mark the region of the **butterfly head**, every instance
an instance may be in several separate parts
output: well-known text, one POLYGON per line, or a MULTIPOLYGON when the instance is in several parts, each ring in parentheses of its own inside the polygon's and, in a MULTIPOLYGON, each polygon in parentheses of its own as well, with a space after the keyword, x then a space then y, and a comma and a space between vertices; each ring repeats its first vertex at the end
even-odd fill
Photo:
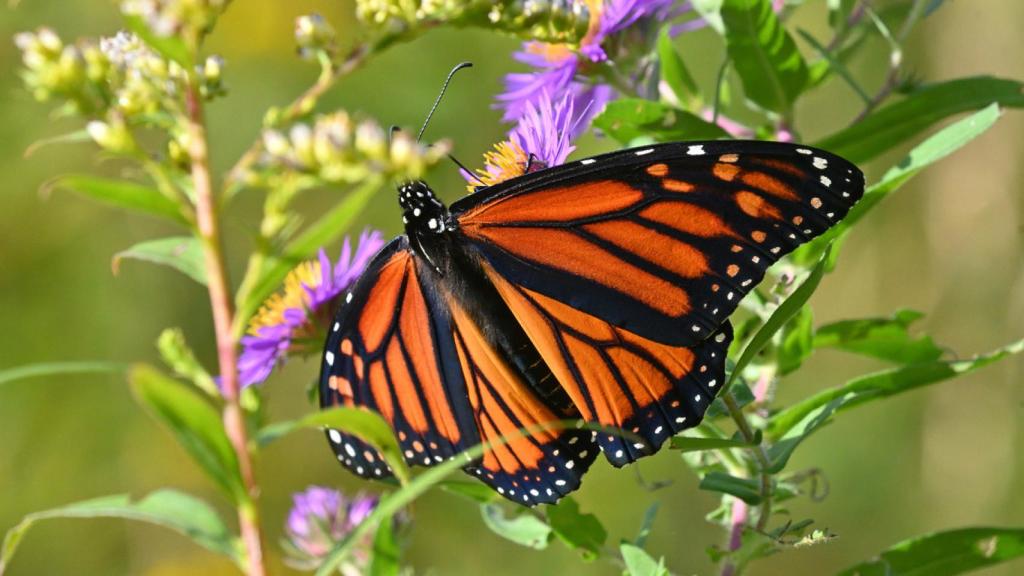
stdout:
POLYGON ((421 237, 440 234, 446 231, 448 214, 447 209, 437 198, 431 188, 424 181, 412 181, 400 185, 398 189, 399 195, 399 203, 403 210, 403 220, 408 235, 421 237))

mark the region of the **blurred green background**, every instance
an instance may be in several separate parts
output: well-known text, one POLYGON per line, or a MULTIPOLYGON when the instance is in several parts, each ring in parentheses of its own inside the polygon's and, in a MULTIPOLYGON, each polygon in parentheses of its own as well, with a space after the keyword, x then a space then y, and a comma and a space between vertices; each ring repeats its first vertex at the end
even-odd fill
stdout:
MULTIPOLYGON (((115 5, 107 0, 30 0, 0 8, 0 168, 3 183, 0 230, 0 369, 33 362, 99 359, 157 362, 152 342, 164 326, 181 326, 208 366, 212 366, 212 332, 205 290, 175 272, 128 261, 117 276, 111 274, 110 255, 139 241, 169 233, 164 224, 113 210, 65 193, 40 194, 46 180, 60 173, 115 170, 97 160, 92 145, 47 146, 26 159, 23 153, 32 142, 78 128, 68 120, 54 119, 22 89, 16 73, 19 56, 9 39, 17 31, 50 24, 66 39, 111 34, 120 27, 115 5)), ((966 525, 1024 525, 1024 357, 1015 357, 970 376, 848 412, 797 452, 793 468, 818 467, 826 474, 832 489, 824 502, 794 501, 794 518, 810 517, 840 536, 831 544, 782 554, 756 565, 753 574, 829 574, 912 535, 966 525)), ((928 313, 921 327, 964 357, 1024 336, 1024 117, 1010 112, 993 129, 950 159, 923 173, 854 231, 836 272, 827 278, 813 301, 817 321, 887 314, 902 306, 928 313)), ((0 530, 7 529, 28 512, 121 491, 139 495, 167 484, 204 496, 231 512, 173 439, 135 406, 121 378, 71 376, 14 383, 0 388, 0 530)), ((363 111, 385 124, 416 125, 421 121, 445 73, 458 61, 471 59, 477 66, 457 79, 429 134, 452 139, 459 158, 471 165, 505 130, 491 106, 504 74, 517 68, 509 56, 518 43, 477 30, 446 29, 396 47, 340 83, 324 104, 363 111)), ((336 0, 235 0, 208 46, 226 58, 230 95, 210 108, 214 162, 223 172, 256 135, 264 108, 289 101, 315 78, 316 69, 295 57, 291 31, 295 16, 316 10, 328 18, 347 39, 356 33, 352 4, 336 0)), ((723 532, 702 519, 716 504, 674 453, 665 452, 621 472, 599 461, 577 497, 584 510, 598 513, 614 540, 635 535, 646 507, 656 499, 662 505, 648 548, 679 574, 707 574, 713 569, 703 550, 723 540, 723 532), (648 480, 673 479, 671 486, 651 494, 637 482, 637 470, 648 480)), ((120 521, 66 521, 41 524, 29 534, 10 574, 218 574, 230 571, 230 564, 163 529, 120 521)), ((484 529, 476 505, 436 491, 417 502, 408 560, 419 574, 616 574, 610 564, 586 564, 555 543, 546 553, 517 547, 484 529)), ((1024 2, 990 0, 950 2, 919 25, 909 40, 908 68, 927 81, 979 74, 1024 78, 1024 2)), ((317 433, 303 433, 271 446, 258 464, 269 541, 279 540, 291 493, 313 483, 372 490, 341 470, 317 433)), ((802 102, 798 128, 808 142, 848 123, 858 108, 850 89, 835 80, 802 102)), ((780 401, 789 401, 882 365, 826 350, 780 386, 780 401)), ((287 418, 308 411, 305 390, 316 364, 294 361, 265 384, 271 418, 287 418)), ((721 42, 706 29, 679 39, 679 47, 703 85, 710 85, 721 57, 721 42)), ((227 218, 231 263, 237 279, 261 199, 252 194, 240 199, 227 218)), ((881 84, 888 56, 882 43, 874 40, 851 66, 869 87, 881 84)), ((399 232, 398 208, 392 193, 384 191, 364 219, 391 234, 399 232)), ((793 16, 797 24, 826 39, 825 2, 809 2, 793 16)), ((451 167, 436 171, 431 181, 449 201, 461 195, 463 183, 451 167)), ((329 205, 336 190, 310 194, 307 209, 329 205)), ((893 154, 865 167, 874 178, 899 156, 893 154)), ((581 145, 582 154, 607 149, 613 144, 591 139, 581 145)), ((1019 561, 986 574, 1019 574, 1024 568, 1019 561)), ((275 551, 272 564, 285 571, 275 551)))

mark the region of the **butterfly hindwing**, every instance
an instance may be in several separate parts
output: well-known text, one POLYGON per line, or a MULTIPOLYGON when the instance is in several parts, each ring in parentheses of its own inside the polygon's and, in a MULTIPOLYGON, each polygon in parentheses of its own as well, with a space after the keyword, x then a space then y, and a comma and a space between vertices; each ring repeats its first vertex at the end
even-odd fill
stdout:
POLYGON ((551 503, 578 487, 582 476, 596 457, 598 450, 590 430, 567 426, 551 407, 547 406, 487 340, 478 324, 471 319, 458 303, 453 301, 451 307, 453 318, 453 336, 469 398, 481 438, 492 445, 479 464, 467 469, 509 499, 526 504, 551 503))
POLYGON ((725 357, 732 337, 731 325, 727 322, 710 338, 692 347, 675 346, 648 340, 530 289, 514 285, 487 268, 489 277, 585 420, 608 429, 599 433, 597 441, 612 465, 621 466, 657 451, 664 441, 682 430, 697 425, 724 382, 725 357))
POLYGON ((863 194, 863 176, 855 166, 828 152, 795 145, 769 142, 720 141, 700 143, 666 144, 618 152, 542 171, 503 183, 459 201, 452 207, 459 229, 473 249, 499 276, 645 338, 677 345, 695 345, 714 333, 775 261, 838 222, 863 194))

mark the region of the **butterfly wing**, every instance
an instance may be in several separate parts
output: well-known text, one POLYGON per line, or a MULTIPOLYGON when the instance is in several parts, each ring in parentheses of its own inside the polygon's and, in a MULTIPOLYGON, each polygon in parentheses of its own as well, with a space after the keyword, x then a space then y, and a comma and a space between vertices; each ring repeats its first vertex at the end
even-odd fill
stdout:
MULTIPOLYGON (((376 256, 339 309, 326 342, 320 380, 321 407, 353 406, 377 411, 390 423, 398 436, 405 460, 410 464, 431 465, 451 457, 479 443, 451 339, 443 337, 451 331, 447 314, 438 314, 430 294, 424 288, 416 272, 416 262, 405 237, 400 237, 388 245, 376 256)), ((362 477, 381 477, 391 472, 377 453, 359 439, 335 430, 329 430, 328 435, 333 449, 344 466, 362 477)))
POLYGON ((620 429, 632 435, 601 434, 598 440, 609 461, 618 467, 657 450, 668 437, 699 422, 724 380, 724 360, 732 335, 727 319, 744 295, 760 281, 770 264, 839 221, 863 194, 863 175, 853 165, 824 151, 781 143, 726 141, 661 145, 618 152, 517 178, 461 200, 452 209, 466 244, 580 413, 587 421, 620 429))
POLYGON ((797 145, 768 142, 717 141, 698 143, 673 143, 616 152, 516 178, 459 201, 451 208, 461 232, 480 258, 510 283, 550 298, 647 339, 679 346, 694 346, 712 335, 776 260, 837 223, 863 194, 864 176, 854 165, 830 153, 797 145))
POLYGON ((485 271, 553 373, 585 420, 614 429, 597 437, 601 449, 612 465, 621 466, 657 451, 664 441, 682 430, 697 425, 723 383, 725 359, 733 334, 727 320, 712 337, 691 347, 674 346, 649 340, 530 289, 513 284, 485 265, 485 271))
MULTIPOLYGON (((396 430, 405 460, 412 465, 430 466, 456 456, 482 441, 493 444, 477 462, 467 462, 466 471, 476 475, 508 498, 527 504, 552 502, 579 486, 580 478, 598 453, 591 432, 563 426, 557 415, 528 386, 484 336, 482 330, 456 299, 434 283, 432 273, 413 255, 404 236, 385 247, 367 269, 341 307, 328 335, 321 371, 320 386, 321 407, 352 406, 378 411, 396 430), (526 436, 519 433, 523 427, 530 431, 526 436)), ((327 430, 328 438, 341 464, 361 477, 383 477, 391 473, 377 452, 357 438, 337 430, 327 430)))

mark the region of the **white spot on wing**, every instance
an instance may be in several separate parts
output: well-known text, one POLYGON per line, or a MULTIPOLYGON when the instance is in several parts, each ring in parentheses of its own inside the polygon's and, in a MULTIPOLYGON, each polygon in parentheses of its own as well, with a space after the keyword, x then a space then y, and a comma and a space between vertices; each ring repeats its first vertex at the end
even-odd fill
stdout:
POLYGON ((649 148, 647 149, 639 150, 635 152, 636 157, 637 156, 641 156, 652 153, 654 150, 653 148, 649 148))
POLYGON ((328 433, 331 441, 336 444, 340 444, 342 440, 342 435, 336 430, 332 429, 328 433))
POLYGON ((596 161, 595 159, 591 159, 587 158, 589 159, 584 159, 580 161, 581 166, 582 165, 589 165, 595 163, 596 161))
POLYGON ((805 155, 811 155, 812 151, 808 149, 804 148, 799 148, 795 150, 797 153, 805 155))
POLYGON ((820 178, 821 183, 828 188, 831 184, 831 179, 824 175, 823 174, 820 178))
POLYGON ((819 157, 814 157, 813 162, 812 161, 814 167, 823 170, 827 168, 828 164, 827 159, 819 157))
POLYGON ((325 354, 325 359, 327 363, 329 366, 333 366, 334 361, 335 357, 333 352, 328 350, 325 354))
POLYGON ((705 152, 702 145, 689 145, 687 151, 687 155, 696 156, 705 154, 705 152))

